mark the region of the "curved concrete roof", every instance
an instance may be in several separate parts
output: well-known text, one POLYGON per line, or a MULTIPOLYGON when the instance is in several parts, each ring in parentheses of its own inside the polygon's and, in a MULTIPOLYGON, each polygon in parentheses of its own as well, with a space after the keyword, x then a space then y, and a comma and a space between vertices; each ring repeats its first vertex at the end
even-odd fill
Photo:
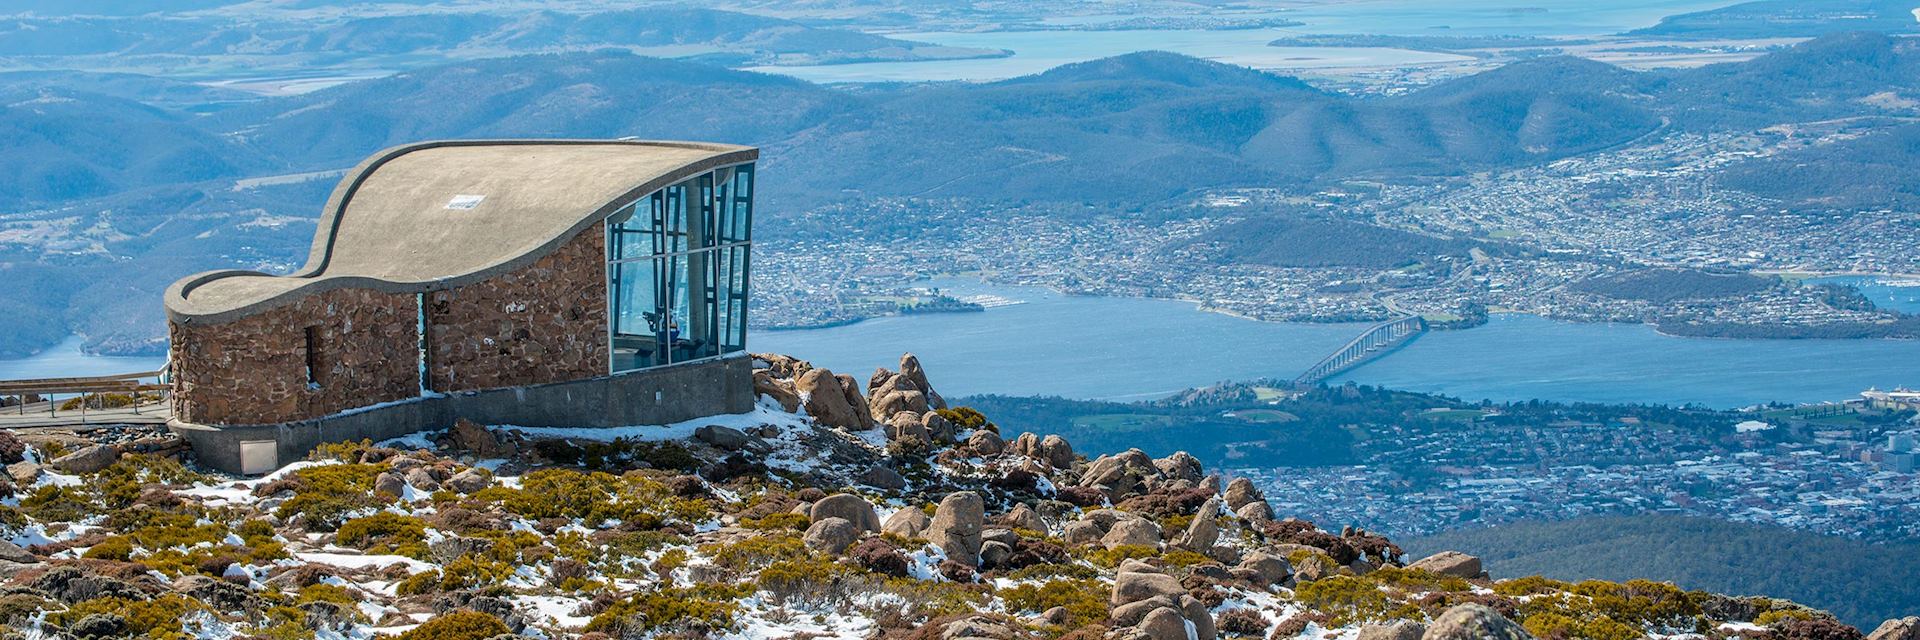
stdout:
POLYGON ((323 213, 306 267, 284 277, 249 271, 213 271, 187 277, 169 287, 164 300, 170 320, 183 323, 215 323, 236 319, 324 290, 353 286, 406 294, 454 287, 513 270, 548 254, 579 231, 601 221, 624 206, 659 189, 714 168, 756 160, 759 151, 751 147, 680 142, 562 140, 432 141, 392 148, 374 155, 349 172, 333 193, 323 213), (483 196, 468 209, 455 203, 483 196))

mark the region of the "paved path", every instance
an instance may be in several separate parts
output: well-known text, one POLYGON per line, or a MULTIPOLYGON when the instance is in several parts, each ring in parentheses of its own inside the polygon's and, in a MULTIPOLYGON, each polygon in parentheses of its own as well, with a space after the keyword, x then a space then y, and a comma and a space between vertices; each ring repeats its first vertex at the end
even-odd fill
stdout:
POLYGON ((56 411, 49 415, 49 403, 28 404, 24 409, 18 406, 0 407, 0 428, 15 429, 21 428, 117 424, 165 424, 171 416, 170 404, 165 402, 145 404, 140 407, 138 414, 131 408, 101 409, 88 409, 84 414, 80 411, 56 411))

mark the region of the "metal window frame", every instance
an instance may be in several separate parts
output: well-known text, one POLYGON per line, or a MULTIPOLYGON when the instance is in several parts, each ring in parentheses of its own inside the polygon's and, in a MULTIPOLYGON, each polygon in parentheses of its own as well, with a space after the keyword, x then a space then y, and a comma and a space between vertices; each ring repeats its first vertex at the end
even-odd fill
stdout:
MULTIPOLYGON (((696 253, 721 254, 723 250, 739 248, 743 251, 741 282, 747 294, 742 298, 750 298, 752 225, 757 209, 753 200, 757 191, 759 174, 755 160, 717 166, 638 197, 621 208, 634 208, 627 220, 638 217, 641 204, 670 189, 683 186, 687 188, 688 202, 702 194, 696 193, 699 180, 706 178, 710 193, 705 195, 707 200, 717 200, 720 193, 716 180, 722 172, 726 172, 729 205, 736 205, 743 199, 748 207, 744 240, 643 256, 615 258, 615 224, 610 217, 601 222, 604 252, 603 292, 609 305, 603 333, 608 355, 606 365, 609 376, 692 363, 712 361, 747 352, 747 300, 742 300, 739 323, 740 329, 739 351, 724 351, 708 356, 679 361, 670 361, 666 363, 629 369, 616 369, 614 344, 615 330, 619 308, 614 302, 616 274, 620 265, 645 261, 684 258, 696 253), (754 167, 749 172, 751 183, 745 196, 734 194, 739 167, 754 167)), ((726 339, 716 336, 716 348, 725 348, 726 339)), ((717 208, 715 202, 707 202, 708 206, 717 208)), ((691 228, 682 235, 691 236, 691 228)), ((707 225, 712 226, 714 220, 707 220, 707 225)))

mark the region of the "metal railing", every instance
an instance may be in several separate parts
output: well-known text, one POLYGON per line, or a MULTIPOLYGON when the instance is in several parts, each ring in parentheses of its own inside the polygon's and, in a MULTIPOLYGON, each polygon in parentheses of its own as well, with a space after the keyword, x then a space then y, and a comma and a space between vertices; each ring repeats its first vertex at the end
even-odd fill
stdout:
POLYGON ((45 398, 48 417, 57 417, 62 402, 53 396, 65 394, 74 395, 78 402, 82 423, 86 421, 92 398, 101 394, 120 393, 128 395, 131 411, 138 415, 141 410, 141 393, 156 392, 164 400, 171 387, 158 381, 162 372, 155 371, 103 376, 96 376, 14 380, 0 381, 0 397, 14 397, 18 399, 17 415, 25 415, 30 398, 37 396, 45 398))

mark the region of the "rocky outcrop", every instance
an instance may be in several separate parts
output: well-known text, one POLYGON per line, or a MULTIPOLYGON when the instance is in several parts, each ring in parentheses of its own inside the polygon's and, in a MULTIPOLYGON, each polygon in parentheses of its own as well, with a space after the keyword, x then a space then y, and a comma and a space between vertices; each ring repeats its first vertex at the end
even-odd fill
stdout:
POLYGON ((1247 504, 1256 501, 1265 502, 1264 496, 1248 478, 1241 477, 1233 480, 1228 484, 1223 496, 1229 509, 1237 511, 1247 504))
POLYGON ((52 460, 52 465, 56 468, 71 474, 93 473, 110 466, 119 459, 120 453, 116 447, 110 445, 94 444, 52 460))
POLYGON ((1125 546, 1144 546, 1159 549, 1162 539, 1161 529, 1157 524, 1144 518, 1135 517, 1116 521, 1113 525, 1101 538, 1101 543, 1109 549, 1125 546))
POLYGON ((926 537, 932 519, 922 510, 910 507, 895 512, 886 519, 882 526, 882 532, 901 536, 910 539, 926 537))
POLYGON ((1454 606, 1435 619, 1421 636, 1422 640, 1533 640, 1532 636, 1518 624, 1506 618, 1492 608, 1478 604, 1464 604, 1454 606))
POLYGON ((1482 578, 1486 575, 1482 568, 1481 560, 1477 557, 1454 551, 1443 551, 1424 558, 1407 566, 1408 569, 1421 570, 1443 575, 1469 579, 1482 578))
POLYGON ((1888 620, 1883 623, 1867 636, 1866 640, 1920 640, 1920 617, 1907 617, 1905 618, 1888 620))
POLYGON ((1024 432, 1009 444, 1008 451, 1044 462, 1054 469, 1069 469, 1075 460, 1075 455, 1070 445, 1065 439, 1057 435, 1048 435, 1043 438, 1031 432, 1024 432))
POLYGON ((804 534, 803 541, 808 548, 824 553, 839 554, 854 542, 859 537, 859 530, 854 523, 841 518, 831 517, 815 521, 804 534))
POLYGON ((1115 579, 1109 602, 1111 608, 1110 621, 1119 633, 1117 637, 1135 640, 1213 640, 1217 634, 1213 619, 1206 605, 1188 594, 1187 590, 1176 578, 1139 565, 1124 565, 1115 579))
POLYGON ((817 368, 809 370, 795 381, 796 389, 804 400, 803 405, 807 413, 820 424, 852 430, 863 430, 872 428, 875 424, 873 415, 867 411, 867 402, 852 402, 849 396, 858 397, 858 391, 845 385, 849 380, 834 375, 830 370, 817 368))
POLYGON ((940 502, 924 536, 943 550, 951 560, 969 566, 979 566, 985 516, 984 503, 979 494, 969 491, 951 493, 940 502))
POLYGON ((881 530, 881 523, 873 507, 863 498, 857 495, 843 493, 828 496, 814 503, 810 508, 809 517, 816 522, 831 518, 838 518, 850 522, 859 532, 877 532, 881 530))
POLYGON ((1420 640, 1427 629, 1424 625, 1418 622, 1407 620, 1398 620, 1387 623, 1371 624, 1362 627, 1356 640, 1420 640))

